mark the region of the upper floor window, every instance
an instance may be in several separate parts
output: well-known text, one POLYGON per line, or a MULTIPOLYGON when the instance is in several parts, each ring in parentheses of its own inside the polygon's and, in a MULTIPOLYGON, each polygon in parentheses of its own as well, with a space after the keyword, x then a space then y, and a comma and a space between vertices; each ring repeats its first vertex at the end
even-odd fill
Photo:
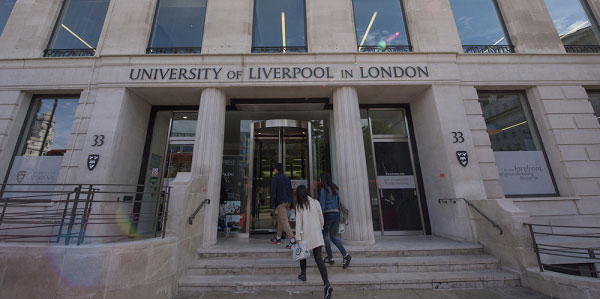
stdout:
POLYGON ((403 4, 401 0, 353 0, 354 15, 358 47, 358 52, 407 52, 412 51, 408 34, 406 28, 405 18, 403 10, 403 4))
POLYGON ((591 102, 595 115, 600 123, 600 92, 588 92, 589 100, 591 102))
POLYGON ((585 0, 544 0, 549 11, 559 35, 568 53, 600 53, 598 26, 590 11, 588 4, 585 0))
POLYGON ((450 0, 452 10, 465 53, 514 53, 514 48, 506 31, 500 11, 495 0, 450 0))
POLYGON ((201 53, 201 48, 204 28, 207 0, 159 0, 156 13, 152 35, 147 53, 152 54, 179 53, 201 53))
POLYGON ((0 36, 8 19, 11 13, 16 0, 0 0, 0 36))
POLYGON ((252 52, 257 53, 278 53, 307 52, 306 41, 305 8, 305 0, 255 0, 254 7, 254 23, 252 52))
POLYGON ((67 56, 94 56, 105 19, 110 0, 65 0, 51 39, 47 49, 44 54, 46 57, 67 56))

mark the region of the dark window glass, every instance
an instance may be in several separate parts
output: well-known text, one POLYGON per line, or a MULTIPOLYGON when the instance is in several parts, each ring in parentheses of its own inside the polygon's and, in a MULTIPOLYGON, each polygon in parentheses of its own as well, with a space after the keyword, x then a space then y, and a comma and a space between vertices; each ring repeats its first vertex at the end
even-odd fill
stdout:
POLYGON ((25 134, 18 150, 15 154, 8 180, 8 184, 55 184, 62 164, 63 157, 68 149, 68 141, 78 105, 78 98, 65 98, 43 97, 34 100, 31 111, 26 124, 25 134))
POLYGON ((534 121, 524 96, 520 94, 511 94, 481 93, 479 98, 495 158, 505 195, 520 196, 555 195, 556 191, 551 175, 551 171, 546 161, 545 153, 537 132, 534 121))
POLYGON ((109 0, 66 0, 61 14, 56 25, 52 40, 49 45, 49 49, 81 49, 90 51, 95 52, 106 16, 109 0))
POLYGON ((306 52, 305 13, 304 0, 255 0, 253 42, 253 52, 306 52))
POLYGON ((0 0, 0 34, 1 34, 8 19, 12 11, 13 7, 15 3, 15 0, 0 0))
POLYGON ((595 115, 600 123, 600 92, 590 92, 589 95, 589 99, 592 105, 595 115))
POLYGON ((565 46, 580 45, 599 45, 597 32, 596 34, 590 19, 586 13, 586 10, 580 1, 581 0, 545 0, 546 5, 554 22, 560 38, 565 46))
POLYGON ((204 27, 207 0, 160 0, 157 9, 153 31, 150 44, 150 48, 200 48, 202 44, 202 40, 204 27))
MULTIPOLYGON (((494 0, 451 0, 450 2, 457 27, 463 46, 470 46, 476 45, 485 46, 503 46, 510 45, 508 38, 505 34, 502 20, 497 10, 494 0)), ((493 47, 484 49, 475 52, 485 53, 494 52, 493 47)), ((465 47, 465 52, 473 52, 475 51, 468 51, 465 47)))
POLYGON ((378 51, 409 51, 410 47, 403 10, 402 0, 353 0, 354 15, 358 47, 360 52, 378 51))

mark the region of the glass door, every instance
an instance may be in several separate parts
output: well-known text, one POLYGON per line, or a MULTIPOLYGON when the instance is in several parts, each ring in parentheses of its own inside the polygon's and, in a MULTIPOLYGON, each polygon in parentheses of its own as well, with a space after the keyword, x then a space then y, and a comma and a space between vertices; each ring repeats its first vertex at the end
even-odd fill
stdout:
MULTIPOLYGON (((283 172, 291 181, 293 192, 293 198, 295 198, 295 191, 298 186, 303 185, 309 186, 310 168, 309 160, 310 154, 310 123, 292 120, 270 120, 255 123, 252 127, 251 155, 252 192, 249 192, 248 208, 252 211, 249 225, 252 233, 269 232, 276 231, 276 215, 272 214, 270 208, 270 192, 271 180, 274 175, 273 170, 275 164, 280 163, 284 166, 283 172)), ((295 223, 291 223, 293 229, 295 223)))
POLYGON ((380 216, 381 226, 386 233, 401 231, 407 233, 414 232, 421 233, 422 228, 420 208, 409 146, 408 141, 390 139, 388 140, 374 140, 373 145, 375 157, 377 179, 376 179, 379 196, 380 216))
POLYGON ((363 130, 367 135, 366 153, 369 173, 370 187, 372 195, 373 221, 376 221, 374 228, 381 231, 382 235, 407 235, 424 233, 424 222, 412 150, 410 144, 410 138, 404 109, 371 109, 367 111, 367 128, 363 123, 363 130))

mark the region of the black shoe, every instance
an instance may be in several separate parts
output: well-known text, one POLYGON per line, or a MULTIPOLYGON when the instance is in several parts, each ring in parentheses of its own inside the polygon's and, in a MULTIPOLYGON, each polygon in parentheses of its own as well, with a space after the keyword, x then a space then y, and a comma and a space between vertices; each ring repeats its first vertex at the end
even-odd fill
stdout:
POLYGON ((286 246, 287 249, 291 249, 294 244, 295 246, 296 242, 295 241, 293 242, 291 242, 287 245, 286 246))
POLYGON ((334 265, 335 263, 333 259, 329 257, 325 257, 323 261, 326 263, 331 264, 329 265, 334 265))
POLYGON ((306 275, 301 273, 301 274, 298 275, 298 279, 304 282, 306 282, 306 275))
POLYGON ((332 295, 333 288, 328 284, 327 284, 324 289, 324 298, 326 299, 330 299, 332 295))
POLYGON ((348 253, 343 259, 343 269, 346 269, 349 265, 352 258, 348 253))

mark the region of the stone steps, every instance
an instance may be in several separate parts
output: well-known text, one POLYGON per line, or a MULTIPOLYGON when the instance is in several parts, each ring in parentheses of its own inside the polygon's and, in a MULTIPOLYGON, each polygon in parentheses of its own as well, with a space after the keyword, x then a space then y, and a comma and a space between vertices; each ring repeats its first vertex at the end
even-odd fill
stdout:
MULTIPOLYGON (((335 265, 327 265, 329 279, 335 290, 435 289, 508 287, 520 286, 520 279, 518 275, 502 270, 499 259, 485 254, 481 245, 454 241, 432 236, 384 237, 373 246, 345 246, 353 257, 350 267, 343 269, 340 253, 334 248, 335 265)), ((213 292, 259 292, 277 290, 292 292, 307 292, 322 291, 322 282, 313 258, 309 257, 307 265, 307 283, 296 279, 300 271, 298 262, 291 261, 291 251, 282 245, 273 245, 263 239, 230 239, 207 248, 202 248, 197 251, 198 259, 189 265, 186 274, 179 280, 178 295, 201 295, 213 292)))
MULTIPOLYGON (((403 257, 377 257, 367 258, 353 257, 350 268, 343 269, 341 257, 334 265, 327 265, 328 273, 339 273, 352 274, 385 272, 390 273, 423 272, 436 272, 482 270, 493 270, 501 268, 499 259, 486 255, 455 255, 449 256, 403 257)), ((189 266, 187 274, 192 275, 277 275, 298 274, 299 268, 298 262, 292 262, 291 257, 286 259, 246 259, 242 258, 220 259, 199 260, 189 266)), ((307 273, 319 273, 313 258, 308 258, 307 273)))
MULTIPOLYGON (((480 270, 474 271, 430 272, 400 273, 337 274, 328 275, 331 285, 337 290, 360 290, 395 289, 445 289, 468 288, 511 287, 520 286, 520 281, 518 275, 500 270, 480 270)), ((179 282, 179 295, 190 295, 213 291, 226 291, 230 292, 243 291, 279 290, 296 291, 300 292, 319 290, 322 286, 322 282, 318 274, 307 275, 307 281, 303 282, 297 279, 297 274, 290 274, 286 275, 210 275, 196 276, 192 275, 184 276, 179 282)))
MULTIPOLYGON (((355 248, 347 246, 348 252, 350 252, 353 258, 374 257, 415 257, 438 256, 465 255, 474 255, 483 253, 483 248, 475 244, 465 244, 465 246, 458 248, 454 247, 446 248, 429 248, 425 246, 413 248, 405 250, 380 248, 359 247, 355 248)), ((289 249, 285 249, 284 245, 280 245, 269 248, 261 248, 260 252, 253 248, 224 250, 222 248, 216 249, 209 248, 207 249, 199 249, 197 252, 199 259, 226 259, 235 258, 258 259, 269 259, 273 258, 280 259, 291 259, 291 254, 289 249)), ((341 255, 334 249, 334 255, 339 257, 341 255)))

